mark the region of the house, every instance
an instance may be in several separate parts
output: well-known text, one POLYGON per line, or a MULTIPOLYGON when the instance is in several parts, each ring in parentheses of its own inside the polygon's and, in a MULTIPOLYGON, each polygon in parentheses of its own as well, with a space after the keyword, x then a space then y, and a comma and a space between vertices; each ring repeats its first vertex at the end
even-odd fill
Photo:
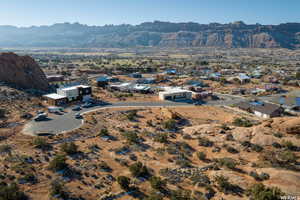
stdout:
POLYGON ((169 100, 173 101, 180 100, 191 100, 192 98, 192 91, 186 90, 179 88, 175 87, 165 87, 164 90, 166 91, 163 91, 159 92, 159 99, 162 100, 169 100))
POLYGON ((168 69, 163 73, 170 75, 176 75, 177 71, 176 69, 168 69))
POLYGON ((50 82, 55 82, 64 81, 64 76, 62 75, 47 75, 46 77, 49 83, 50 82))
POLYGON ((152 84, 156 83, 156 79, 154 78, 140 78, 142 79, 138 79, 136 82, 136 83, 141 84, 152 84))
POLYGON ((135 73, 133 73, 129 75, 129 77, 136 78, 142 78, 142 74, 141 74, 137 72, 135 73))
POLYGON ((242 84, 249 83, 251 78, 247 75, 245 73, 241 73, 236 77, 240 82, 242 84))
POLYGON ((253 101, 245 102, 241 102, 236 105, 238 108, 254 114, 259 117, 266 118, 278 117, 282 115, 284 111, 284 110, 281 106, 274 104, 255 100, 253 101))
POLYGON ((62 105, 70 102, 80 100, 85 101, 91 98, 92 92, 92 90, 90 86, 82 85, 75 85, 77 86, 73 86, 60 88, 57 89, 56 93, 48 94, 43 96, 47 101, 48 104, 56 106, 62 105))
POLYGON ((49 105, 56 106, 60 106, 66 104, 68 101, 67 97, 65 96, 54 93, 50 94, 48 94, 43 96, 43 97, 47 102, 49 105))
POLYGON ((103 77, 98 77, 96 80, 97 86, 99 87, 103 87, 103 88, 107 86, 109 82, 109 77, 105 76, 101 76, 103 77))

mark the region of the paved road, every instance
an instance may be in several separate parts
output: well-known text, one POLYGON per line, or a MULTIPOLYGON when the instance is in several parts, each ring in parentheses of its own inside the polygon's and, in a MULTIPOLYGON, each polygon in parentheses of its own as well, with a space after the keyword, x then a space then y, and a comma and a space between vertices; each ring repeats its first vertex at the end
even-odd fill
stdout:
MULTIPOLYGON (((101 109, 110 108, 133 107, 168 107, 191 106, 195 106, 190 103, 180 102, 176 102, 162 101, 160 102, 121 102, 104 105, 95 106, 90 108, 84 108, 80 111, 75 111, 67 110, 67 112, 62 115, 57 115, 53 114, 49 115, 49 120, 39 122, 31 121, 25 125, 23 132, 26 134, 34 135, 36 134, 43 133, 58 134, 63 132, 72 130, 78 128, 82 125, 83 121, 82 119, 75 119, 75 113, 84 113, 101 109)), ((223 96, 225 97, 221 97, 221 100, 207 102, 206 105, 230 105, 241 101, 241 98, 223 96)))

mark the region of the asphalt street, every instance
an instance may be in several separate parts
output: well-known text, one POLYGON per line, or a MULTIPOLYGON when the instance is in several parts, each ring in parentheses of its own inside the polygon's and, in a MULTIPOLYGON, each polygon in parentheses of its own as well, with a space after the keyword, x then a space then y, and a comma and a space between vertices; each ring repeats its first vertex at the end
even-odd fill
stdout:
MULTIPOLYGON (((63 115, 59 115, 53 114, 49 115, 49 119, 45 121, 41 121, 37 122, 33 120, 26 124, 23 131, 26 134, 32 135, 43 134, 57 134, 76 129, 80 127, 83 123, 83 119, 76 119, 75 116, 76 113, 85 113, 91 111, 95 111, 100 109, 113 108, 140 107, 138 108, 155 107, 167 107, 190 106, 195 106, 191 103, 183 102, 178 102, 162 101, 160 102, 121 102, 102 105, 94 106, 90 108, 83 108, 79 111, 73 111, 70 109, 66 109, 66 111, 63 115)), ((235 97, 224 96, 218 95, 222 98, 219 100, 209 101, 204 104, 206 105, 230 105, 241 101, 241 98, 235 97)))

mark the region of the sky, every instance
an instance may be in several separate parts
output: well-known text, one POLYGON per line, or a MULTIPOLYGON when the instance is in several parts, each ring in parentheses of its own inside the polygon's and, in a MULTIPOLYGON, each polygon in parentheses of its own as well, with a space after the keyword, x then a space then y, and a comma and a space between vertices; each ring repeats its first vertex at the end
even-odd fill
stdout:
POLYGON ((215 22, 222 23, 227 23, 237 21, 243 21, 248 24, 253 24, 257 23, 264 24, 277 24, 289 22, 300 22, 300 0, 1 0, 0 7, 0 25, 30 26, 35 25, 50 25, 56 23, 70 22, 71 23, 78 22, 83 24, 94 25, 117 24, 139 24, 143 22, 157 21, 184 22, 197 22, 203 24, 215 22))

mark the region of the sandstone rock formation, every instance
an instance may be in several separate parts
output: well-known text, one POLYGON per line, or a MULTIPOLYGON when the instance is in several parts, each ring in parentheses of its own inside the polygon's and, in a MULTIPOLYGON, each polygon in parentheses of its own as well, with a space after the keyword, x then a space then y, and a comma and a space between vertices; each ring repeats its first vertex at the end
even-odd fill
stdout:
POLYGON ((29 56, 19 56, 13 53, 2 53, 0 56, 0 81, 10 84, 19 88, 30 89, 44 90, 44 91, 48 89, 49 85, 45 75, 39 66, 34 60, 34 59, 29 56))

